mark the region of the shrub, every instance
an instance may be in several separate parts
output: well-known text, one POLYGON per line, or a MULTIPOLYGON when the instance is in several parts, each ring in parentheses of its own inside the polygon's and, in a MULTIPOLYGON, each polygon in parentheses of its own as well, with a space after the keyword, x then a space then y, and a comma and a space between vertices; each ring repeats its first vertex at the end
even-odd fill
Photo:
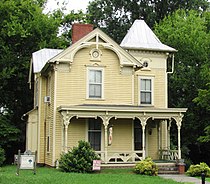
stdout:
POLYGON ((210 170, 209 166, 205 163, 199 163, 201 164, 192 165, 190 166, 186 173, 187 175, 194 176, 201 176, 202 173, 205 173, 207 177, 210 177, 210 170))
POLYGON ((135 169, 134 168, 135 173, 145 175, 156 176, 158 173, 158 169, 156 165, 149 156, 148 158, 147 158, 144 160, 143 160, 136 164, 135 169))
POLYGON ((5 161, 5 153, 4 149, 0 147, 0 168, 2 166, 4 161, 5 161))
POLYGON ((84 141, 79 141, 78 147, 74 147, 72 150, 65 154, 62 154, 60 159, 59 162, 59 166, 62 171, 67 172, 73 172, 84 173, 88 173, 92 172, 92 166, 93 160, 98 160, 100 159, 91 147, 89 143, 84 141))

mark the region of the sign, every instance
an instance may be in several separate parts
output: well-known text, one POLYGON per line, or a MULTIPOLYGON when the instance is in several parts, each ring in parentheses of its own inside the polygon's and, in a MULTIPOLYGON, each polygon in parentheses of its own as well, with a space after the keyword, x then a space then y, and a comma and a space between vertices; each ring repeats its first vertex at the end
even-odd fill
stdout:
POLYGON ((96 171, 100 171, 101 169, 101 160, 93 160, 93 170, 96 171))
POLYGON ((18 155, 17 155, 14 156, 16 162, 17 160, 17 170, 16 175, 19 176, 19 173, 20 169, 29 169, 33 170, 33 173, 36 174, 36 164, 37 152, 36 150, 33 154, 30 150, 25 151, 22 155, 20 150, 18 150, 18 155))
POLYGON ((34 169, 35 155, 21 155, 20 158, 20 169, 34 169))

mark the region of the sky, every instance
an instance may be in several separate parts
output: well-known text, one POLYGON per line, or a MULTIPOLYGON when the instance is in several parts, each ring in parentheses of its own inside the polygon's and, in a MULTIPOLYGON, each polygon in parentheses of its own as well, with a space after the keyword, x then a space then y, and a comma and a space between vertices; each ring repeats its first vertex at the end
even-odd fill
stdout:
POLYGON ((82 9, 84 11, 86 11, 87 6, 89 1, 92 1, 90 0, 48 0, 46 7, 44 11, 46 13, 53 10, 58 8, 61 7, 62 7, 62 3, 64 2, 68 5, 65 6, 68 12, 69 11, 74 10, 76 11, 82 9))

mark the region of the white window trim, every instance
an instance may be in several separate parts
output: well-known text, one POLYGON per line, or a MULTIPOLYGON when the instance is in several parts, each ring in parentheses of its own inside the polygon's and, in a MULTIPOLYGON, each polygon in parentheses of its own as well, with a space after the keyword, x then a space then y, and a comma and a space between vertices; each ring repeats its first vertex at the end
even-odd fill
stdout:
POLYGON ((87 71, 86 74, 87 72, 86 83, 86 99, 95 100, 104 100, 104 68, 98 67, 87 67, 87 71), (102 87, 101 91, 102 95, 101 93, 101 98, 93 98, 89 97, 89 71, 92 70, 102 71, 102 87))
POLYGON ((138 85, 139 86, 138 89, 138 105, 143 106, 154 106, 154 77, 150 76, 139 76, 138 85), (152 94, 151 95, 152 100, 151 98, 151 104, 142 104, 141 101, 141 97, 140 93, 141 87, 141 79, 150 79, 151 81, 151 89, 152 87, 151 92, 152 94))

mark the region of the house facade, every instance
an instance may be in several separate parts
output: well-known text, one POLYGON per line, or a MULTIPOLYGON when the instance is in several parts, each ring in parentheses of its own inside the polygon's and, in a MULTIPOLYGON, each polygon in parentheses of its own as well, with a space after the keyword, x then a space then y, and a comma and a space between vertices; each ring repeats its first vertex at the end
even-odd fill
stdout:
POLYGON ((104 164, 133 163, 143 159, 148 156, 154 159, 168 159, 170 160, 181 159, 181 125, 183 114, 188 109, 182 108, 168 108, 168 87, 167 83, 168 74, 172 72, 167 70, 167 62, 173 62, 173 55, 176 50, 161 43, 151 30, 143 20, 136 20, 119 46, 116 42, 98 28, 92 30, 92 26, 87 24, 75 24, 73 27, 73 44, 65 50, 53 49, 43 49, 33 53, 31 62, 30 77, 30 83, 34 85, 34 109, 27 113, 28 117, 26 137, 26 149, 33 151, 37 150, 37 159, 38 163, 53 166, 60 157, 61 153, 66 152, 78 144, 79 139, 88 141, 100 157, 104 164), (170 143, 170 131, 172 125, 175 125, 177 130, 177 141, 176 150, 171 150, 170 143))

